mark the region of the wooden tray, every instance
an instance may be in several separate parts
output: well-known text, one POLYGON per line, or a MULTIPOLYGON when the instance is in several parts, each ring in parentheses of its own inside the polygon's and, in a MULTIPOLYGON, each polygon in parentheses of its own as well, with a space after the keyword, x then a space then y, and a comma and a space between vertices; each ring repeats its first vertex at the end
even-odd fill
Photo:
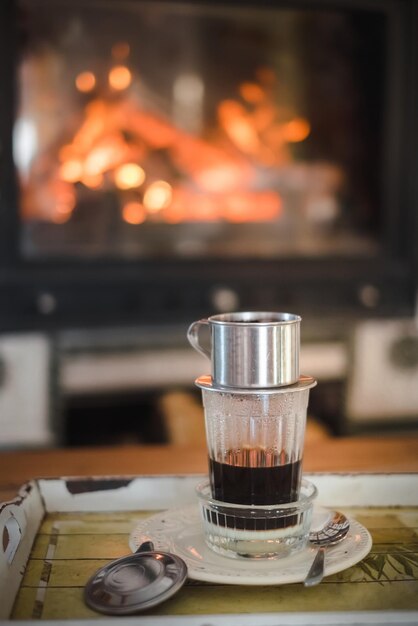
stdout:
POLYGON ((317 588, 305 589, 301 583, 281 586, 245 587, 189 581, 177 595, 159 607, 135 617, 113 618, 93 612, 83 603, 83 588, 89 577, 101 566, 113 559, 129 553, 128 537, 140 520, 158 511, 196 502, 194 488, 203 476, 78 478, 38 479, 24 485, 15 499, 0 506, 0 619, 30 621, 34 619, 44 619, 67 625, 88 620, 104 619, 113 624, 130 621, 146 626, 168 625, 173 626, 247 626, 361 624, 418 625, 418 474, 311 474, 306 476, 317 485, 319 492, 318 504, 343 510, 361 522, 372 534, 373 546, 369 555, 355 566, 327 578, 317 588))

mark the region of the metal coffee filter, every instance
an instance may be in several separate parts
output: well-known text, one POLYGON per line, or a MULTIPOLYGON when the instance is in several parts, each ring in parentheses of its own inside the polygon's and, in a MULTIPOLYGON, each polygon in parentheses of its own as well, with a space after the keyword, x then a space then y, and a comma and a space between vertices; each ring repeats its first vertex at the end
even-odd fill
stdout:
POLYGON ((297 383, 299 379, 300 327, 301 317, 291 313, 256 311, 254 312, 239 312, 216 315, 194 322, 188 329, 188 340, 195 349, 210 359, 214 385, 222 387, 257 389, 275 388, 297 383), (200 343, 199 333, 205 326, 210 328, 211 346, 210 350, 200 343))

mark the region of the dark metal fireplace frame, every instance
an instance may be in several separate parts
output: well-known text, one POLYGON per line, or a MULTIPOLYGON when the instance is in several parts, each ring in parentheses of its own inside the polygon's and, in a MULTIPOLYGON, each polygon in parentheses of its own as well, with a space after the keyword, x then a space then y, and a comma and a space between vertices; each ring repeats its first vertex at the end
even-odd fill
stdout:
MULTIPOLYGON (((12 156, 12 124, 16 101, 15 64, 17 47, 16 6, 14 0, 6 0, 0 4, 0 325, 2 331, 32 329, 51 329, 115 325, 183 323, 215 311, 214 296, 220 288, 230 290, 237 296, 237 305, 242 309, 270 308, 295 310, 306 316, 340 316, 344 317, 410 315, 414 311, 418 269, 418 114, 418 3, 414 0, 293 0, 286 5, 296 7, 356 8, 386 12, 390 29, 387 100, 385 106, 386 132, 382 196, 385 202, 380 255, 366 261, 352 258, 261 260, 152 260, 133 262, 99 261, 25 261, 18 254, 18 198, 12 156)), ((285 2, 258 2, 257 6, 286 6, 285 2)))

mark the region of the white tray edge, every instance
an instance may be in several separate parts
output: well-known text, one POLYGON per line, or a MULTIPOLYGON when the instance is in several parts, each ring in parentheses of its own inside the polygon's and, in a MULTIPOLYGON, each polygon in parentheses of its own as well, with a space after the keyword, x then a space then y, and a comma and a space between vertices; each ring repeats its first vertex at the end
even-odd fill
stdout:
MULTIPOLYGON (((66 511, 105 511, 112 507, 121 510, 155 510, 187 505, 196 501, 195 486, 206 477, 202 475, 160 476, 100 478, 88 481, 84 479, 41 479, 38 483, 47 512, 66 511), (113 488, 102 489, 112 485, 113 480, 113 488), (80 493, 71 493, 76 489, 80 493)), ((411 506, 418 505, 418 473, 384 474, 345 474, 311 473, 304 476, 316 484, 319 493, 317 503, 323 506, 411 506)))
MULTIPOLYGON (((416 626, 418 622, 418 611, 368 611, 356 612, 347 612, 264 613, 252 614, 233 614, 203 615, 193 616, 189 615, 171 616, 140 616, 119 618, 115 617, 107 617, 105 622, 111 626, 169 626, 416 626)), ((83 626, 97 624, 98 620, 73 620, 53 620, 54 626, 83 626)), ((20 621, 15 619, 12 625, 21 626, 33 626, 33 621, 29 620, 20 621)))

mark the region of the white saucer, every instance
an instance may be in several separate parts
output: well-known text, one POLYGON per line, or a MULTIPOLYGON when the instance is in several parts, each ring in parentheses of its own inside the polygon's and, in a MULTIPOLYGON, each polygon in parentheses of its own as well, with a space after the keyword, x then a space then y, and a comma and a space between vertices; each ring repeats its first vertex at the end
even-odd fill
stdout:
MULTIPOLYGON (((191 505, 183 508, 167 510, 142 521, 130 535, 129 545, 133 553, 144 541, 152 541, 156 549, 175 553, 187 563, 189 578, 202 581, 227 584, 252 585, 274 585, 300 582, 304 580, 314 557, 317 548, 309 546, 292 556, 283 558, 262 559, 232 558, 221 556, 206 546, 198 505, 191 505)), ((325 576, 339 572, 350 567, 358 562, 368 554, 372 545, 372 539, 367 529, 354 519, 350 517, 350 530, 345 540, 335 546, 327 548, 325 563, 325 576)), ((316 530, 323 526, 329 513, 323 509, 315 509, 312 527, 316 530)))

